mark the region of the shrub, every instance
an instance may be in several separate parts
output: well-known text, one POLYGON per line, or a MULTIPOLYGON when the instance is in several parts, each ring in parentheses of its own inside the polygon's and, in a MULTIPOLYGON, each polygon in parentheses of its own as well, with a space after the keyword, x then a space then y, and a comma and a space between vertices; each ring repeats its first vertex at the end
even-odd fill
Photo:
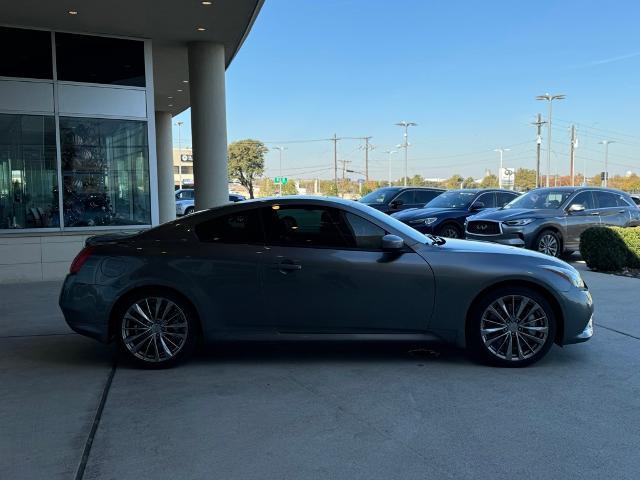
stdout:
POLYGON ((588 267, 592 269, 606 271, 617 271, 623 268, 640 268, 640 228, 598 227, 592 227, 583 232, 580 239, 580 252, 588 267))

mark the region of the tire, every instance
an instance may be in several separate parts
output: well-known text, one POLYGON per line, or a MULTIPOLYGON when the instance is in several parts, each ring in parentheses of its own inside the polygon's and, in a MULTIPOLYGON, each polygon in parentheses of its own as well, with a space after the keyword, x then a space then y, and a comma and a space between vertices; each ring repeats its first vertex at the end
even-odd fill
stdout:
POLYGON ((136 293, 123 302, 117 313, 117 329, 116 334, 120 350, 124 356, 140 367, 154 369, 171 367, 184 360, 192 354, 196 346, 199 329, 199 324, 193 307, 179 296, 170 292, 150 290, 136 293))
POLYGON ((506 287, 491 291, 481 298, 470 313, 467 328, 468 348, 484 363, 502 367, 522 367, 533 364, 545 356, 554 342, 556 331, 556 318, 549 302, 537 291, 524 287, 506 287))
POLYGON ((185 209, 184 215, 189 215, 193 213, 194 213, 194 207, 187 207, 189 208, 185 209))
POLYGON ((463 233, 459 226, 453 223, 446 223, 438 229, 438 235, 443 237, 450 238, 463 238, 463 233))
POLYGON ((537 237, 533 246, 536 251, 558 258, 562 255, 562 240, 559 234, 552 230, 547 229, 542 231, 537 237))

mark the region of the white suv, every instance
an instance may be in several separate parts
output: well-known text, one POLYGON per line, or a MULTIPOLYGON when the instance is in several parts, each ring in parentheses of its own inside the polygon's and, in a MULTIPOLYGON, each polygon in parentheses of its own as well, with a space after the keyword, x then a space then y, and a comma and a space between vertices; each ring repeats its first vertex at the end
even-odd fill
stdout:
MULTIPOLYGON (((195 208, 194 204, 195 198, 194 189, 180 189, 175 191, 176 205, 176 216, 188 215, 194 212, 195 208)), ((246 199, 244 196, 237 194, 233 194, 229 193, 229 201, 234 202, 242 201, 246 199)))

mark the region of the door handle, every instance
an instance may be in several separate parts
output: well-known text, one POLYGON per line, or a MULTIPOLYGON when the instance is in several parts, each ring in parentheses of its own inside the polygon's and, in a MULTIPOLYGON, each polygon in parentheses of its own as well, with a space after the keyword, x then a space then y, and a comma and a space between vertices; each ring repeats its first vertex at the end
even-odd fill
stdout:
POLYGON ((588 215, 597 216, 601 215, 600 214, 600 212, 592 212, 588 215))
POLYGON ((618 213, 622 213, 620 214, 625 213, 626 213, 626 210, 622 209, 624 210, 619 210, 618 213))

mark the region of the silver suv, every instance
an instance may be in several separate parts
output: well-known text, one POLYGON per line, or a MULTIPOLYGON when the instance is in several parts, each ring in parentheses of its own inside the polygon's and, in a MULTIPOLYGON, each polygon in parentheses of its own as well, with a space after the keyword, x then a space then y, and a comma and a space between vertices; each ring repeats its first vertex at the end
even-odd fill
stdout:
MULTIPOLYGON (((188 215, 194 212, 195 208, 194 204, 195 198, 194 189, 180 189, 175 191, 176 205, 176 216, 188 215)), ((229 193, 229 202, 237 202, 245 200, 247 199, 243 196, 238 194, 233 194, 229 193)))

